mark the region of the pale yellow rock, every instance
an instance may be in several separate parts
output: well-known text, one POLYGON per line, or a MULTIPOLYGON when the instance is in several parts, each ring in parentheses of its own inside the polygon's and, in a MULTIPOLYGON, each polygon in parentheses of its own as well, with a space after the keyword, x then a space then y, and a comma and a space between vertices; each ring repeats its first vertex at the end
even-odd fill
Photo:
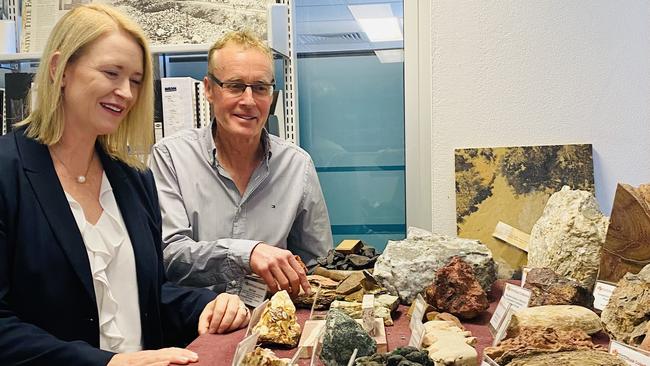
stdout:
POLYGON ((300 337, 301 331, 300 326, 297 322, 296 313, 296 309, 291 300, 287 292, 283 290, 275 294, 271 299, 262 313, 260 321, 254 327, 252 331, 259 333, 259 341, 263 343, 271 343, 285 345, 292 347, 296 346, 300 337))
MULTIPOLYGON (((398 297, 390 295, 380 295, 375 298, 374 307, 374 317, 383 319, 385 326, 392 326, 394 323, 391 316, 391 311, 395 309, 399 299, 398 297)), ((362 319, 362 303, 354 301, 352 302, 334 300, 330 306, 330 309, 338 309, 355 319, 362 319)))
POLYGON ((257 347, 251 352, 247 353, 244 357, 240 366, 286 366, 290 365, 291 360, 284 358, 278 358, 271 350, 264 348, 257 347))
POLYGON ((598 315, 592 311, 584 307, 573 305, 546 305, 523 309, 514 313, 508 327, 507 336, 509 338, 517 335, 520 328, 527 327, 553 328, 559 330, 563 330, 580 329, 589 334, 594 334, 603 329, 598 315))
POLYGON ((473 346, 476 342, 476 338, 471 336, 471 332, 463 330, 456 326, 453 322, 441 320, 435 320, 424 323, 425 332, 422 345, 429 353, 429 357, 434 361, 436 365, 455 366, 473 366, 477 365, 477 352, 473 346))

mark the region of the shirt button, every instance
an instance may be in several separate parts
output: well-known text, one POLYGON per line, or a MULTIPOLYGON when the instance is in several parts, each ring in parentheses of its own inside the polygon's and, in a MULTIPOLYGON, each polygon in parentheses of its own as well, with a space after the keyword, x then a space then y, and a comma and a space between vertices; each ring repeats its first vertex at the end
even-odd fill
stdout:
POLYGON ((231 282, 230 280, 230 284, 231 286, 235 286, 237 285, 237 281, 236 280, 232 280, 231 282))
POLYGON ((95 321, 95 319, 91 317, 92 318, 87 319, 90 321, 88 322, 94 323, 95 321))

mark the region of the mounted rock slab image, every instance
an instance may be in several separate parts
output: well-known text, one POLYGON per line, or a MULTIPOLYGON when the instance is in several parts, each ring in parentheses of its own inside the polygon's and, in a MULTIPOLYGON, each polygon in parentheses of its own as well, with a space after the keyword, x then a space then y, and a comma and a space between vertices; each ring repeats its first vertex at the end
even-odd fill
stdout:
POLYGON ((388 241, 387 247, 377 260, 374 268, 373 275, 391 294, 399 296, 402 303, 409 304, 413 301, 417 294, 422 292, 433 283, 436 277, 436 271, 446 265, 454 256, 458 256, 472 267, 473 273, 483 289, 488 292, 496 278, 496 266, 490 250, 478 241, 429 233, 421 229, 409 228, 409 234, 405 240, 399 241, 388 241))
POLYGON ((359 323, 341 311, 336 309, 331 309, 328 313, 326 320, 325 331, 320 359, 326 366, 346 366, 355 348, 358 350, 357 357, 369 356, 375 354, 377 349, 375 340, 369 336, 359 323))
POLYGON ((530 237, 528 257, 528 267, 539 268, 551 268, 559 275, 575 280, 591 290, 595 283, 599 268, 601 249, 605 240, 609 219, 601 213, 599 206, 591 192, 571 189, 565 185, 560 191, 555 193, 549 198, 542 215, 533 227, 530 237))

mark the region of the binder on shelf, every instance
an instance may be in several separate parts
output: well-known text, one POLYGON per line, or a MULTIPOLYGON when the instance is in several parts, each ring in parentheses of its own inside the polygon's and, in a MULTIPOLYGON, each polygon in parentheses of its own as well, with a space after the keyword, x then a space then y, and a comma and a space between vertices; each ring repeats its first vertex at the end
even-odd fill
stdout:
POLYGON ((163 110, 162 105, 161 82, 159 78, 154 81, 154 117, 153 115, 154 142, 160 141, 163 137, 163 110))
POLYGON ((201 128, 209 125, 211 121, 210 114, 210 106, 208 101, 205 96, 205 88, 203 82, 198 81, 195 85, 196 97, 197 119, 197 127, 201 128))
POLYGON ((28 98, 29 91, 31 87, 34 74, 32 73, 5 73, 5 101, 6 115, 5 123, 3 123, 3 129, 6 133, 10 132, 14 124, 21 121, 27 117, 30 111, 29 107, 28 98))

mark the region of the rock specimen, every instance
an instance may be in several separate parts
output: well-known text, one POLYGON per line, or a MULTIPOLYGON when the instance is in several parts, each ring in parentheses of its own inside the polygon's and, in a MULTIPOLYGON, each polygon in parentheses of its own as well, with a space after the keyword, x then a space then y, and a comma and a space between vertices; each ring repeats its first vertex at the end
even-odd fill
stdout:
POLYGON ((345 254, 337 252, 335 249, 330 249, 326 257, 319 257, 317 260, 318 264, 324 268, 342 270, 356 270, 373 268, 379 254, 375 248, 364 244, 356 254, 345 254))
POLYGON ((447 264, 452 257, 458 256, 471 265, 475 276, 485 291, 489 291, 496 278, 496 266, 489 249, 478 241, 428 233, 421 229, 409 230, 408 238, 402 241, 389 241, 383 254, 379 256, 374 268, 373 275, 391 294, 398 295, 403 303, 410 304, 418 293, 423 292, 435 279, 435 274, 437 270, 447 264))
POLYGON ((462 330, 466 330, 458 318, 451 314, 447 313, 441 313, 434 311, 430 312, 426 312, 426 321, 439 320, 451 322, 455 325, 462 330))
POLYGON ((523 328, 516 337, 503 340, 498 346, 485 348, 484 352, 500 365, 506 365, 513 359, 544 353, 550 353, 566 351, 585 350, 606 350, 604 347, 593 344, 590 336, 582 330, 576 329, 566 331, 549 328, 523 328))
POLYGON ((589 334, 593 334, 603 329, 602 328, 599 317, 592 311, 583 307, 571 305, 547 305, 529 308, 525 308, 514 313, 509 324, 507 332, 507 338, 516 337, 523 328, 553 328, 557 330, 568 330, 579 329, 589 334))
POLYGON ((241 366, 289 366, 291 360, 284 358, 278 358, 271 350, 264 348, 257 347, 251 352, 247 353, 244 357, 242 361, 241 366))
POLYGON ((618 357, 604 351, 588 350, 582 351, 573 351, 535 355, 514 360, 506 365, 509 366, 594 366, 627 366, 627 363, 618 357))
POLYGON ((355 272, 350 274, 347 278, 340 282, 339 286, 336 289, 337 294, 346 295, 359 290, 364 286, 362 282, 366 279, 362 272, 355 272))
POLYGON ((639 346, 644 340, 650 324, 650 265, 646 265, 638 274, 627 273, 618 284, 601 315, 602 322, 606 331, 615 339, 624 343, 639 346))
POLYGON ((486 293, 476 279, 473 273, 472 267, 465 263, 460 257, 454 256, 451 261, 436 272, 436 279, 433 284, 426 289, 426 301, 437 310, 450 313, 464 319, 470 319, 475 317, 481 312, 487 309, 489 305, 486 293))
POLYGON ((402 347, 396 349, 389 353, 381 353, 370 356, 361 357, 356 359, 355 365, 360 366, 406 365, 411 366, 421 365, 422 366, 434 366, 433 361, 428 356, 428 352, 424 350, 419 350, 413 347, 402 347))
MULTIPOLYGON (((391 312, 397 309, 399 297, 385 294, 384 295, 380 295, 375 298, 374 309, 374 318, 382 318, 385 326, 392 326, 394 323, 391 316, 391 312)), ((332 302, 330 309, 337 309, 345 313, 355 319, 362 319, 362 302, 356 302, 338 301, 339 300, 332 302)))
POLYGON ((564 277, 558 276, 553 270, 546 268, 532 268, 527 275, 524 287, 530 290, 532 294, 529 303, 529 307, 548 305, 577 305, 590 308, 593 304, 593 296, 589 289, 577 282, 564 277))
POLYGON ((626 184, 618 184, 612 208, 610 222, 602 252, 598 279, 616 283, 627 273, 638 273, 645 265, 650 264, 650 184, 642 185, 636 188, 626 184))
POLYGON ((295 305, 302 308, 311 308, 315 297, 320 288, 315 309, 320 310, 329 308, 330 304, 340 296, 340 295, 335 292, 339 282, 329 278, 317 275, 308 275, 307 278, 310 284, 311 290, 311 295, 306 295, 305 291, 301 291, 300 295, 293 300, 295 305))
POLYGON ((433 360, 436 365, 473 366, 477 365, 477 352, 473 346, 476 342, 476 338, 471 336, 470 331, 465 331, 457 327, 453 322, 435 320, 424 323, 425 333, 422 341, 422 345, 429 353, 429 357, 433 360))
POLYGON ((533 227, 530 238, 528 257, 528 266, 535 268, 552 268, 557 274, 577 281, 591 290, 595 282, 600 262, 600 254, 607 230, 608 218, 602 214, 594 197, 589 191, 572 190, 565 186, 560 191, 553 194, 549 199, 542 215, 533 227))
POLYGON ((376 341, 370 337, 356 321, 344 313, 336 309, 331 309, 328 313, 326 321, 325 331, 320 359, 326 366, 332 366, 347 365, 348 362, 355 348, 358 350, 357 357, 370 356, 376 352, 376 341))
POLYGON ((296 315, 296 310, 287 292, 283 290, 273 295, 263 312, 259 321, 253 328, 253 332, 259 332, 259 342, 283 345, 294 347, 297 345, 301 333, 300 326, 297 322, 296 315))

